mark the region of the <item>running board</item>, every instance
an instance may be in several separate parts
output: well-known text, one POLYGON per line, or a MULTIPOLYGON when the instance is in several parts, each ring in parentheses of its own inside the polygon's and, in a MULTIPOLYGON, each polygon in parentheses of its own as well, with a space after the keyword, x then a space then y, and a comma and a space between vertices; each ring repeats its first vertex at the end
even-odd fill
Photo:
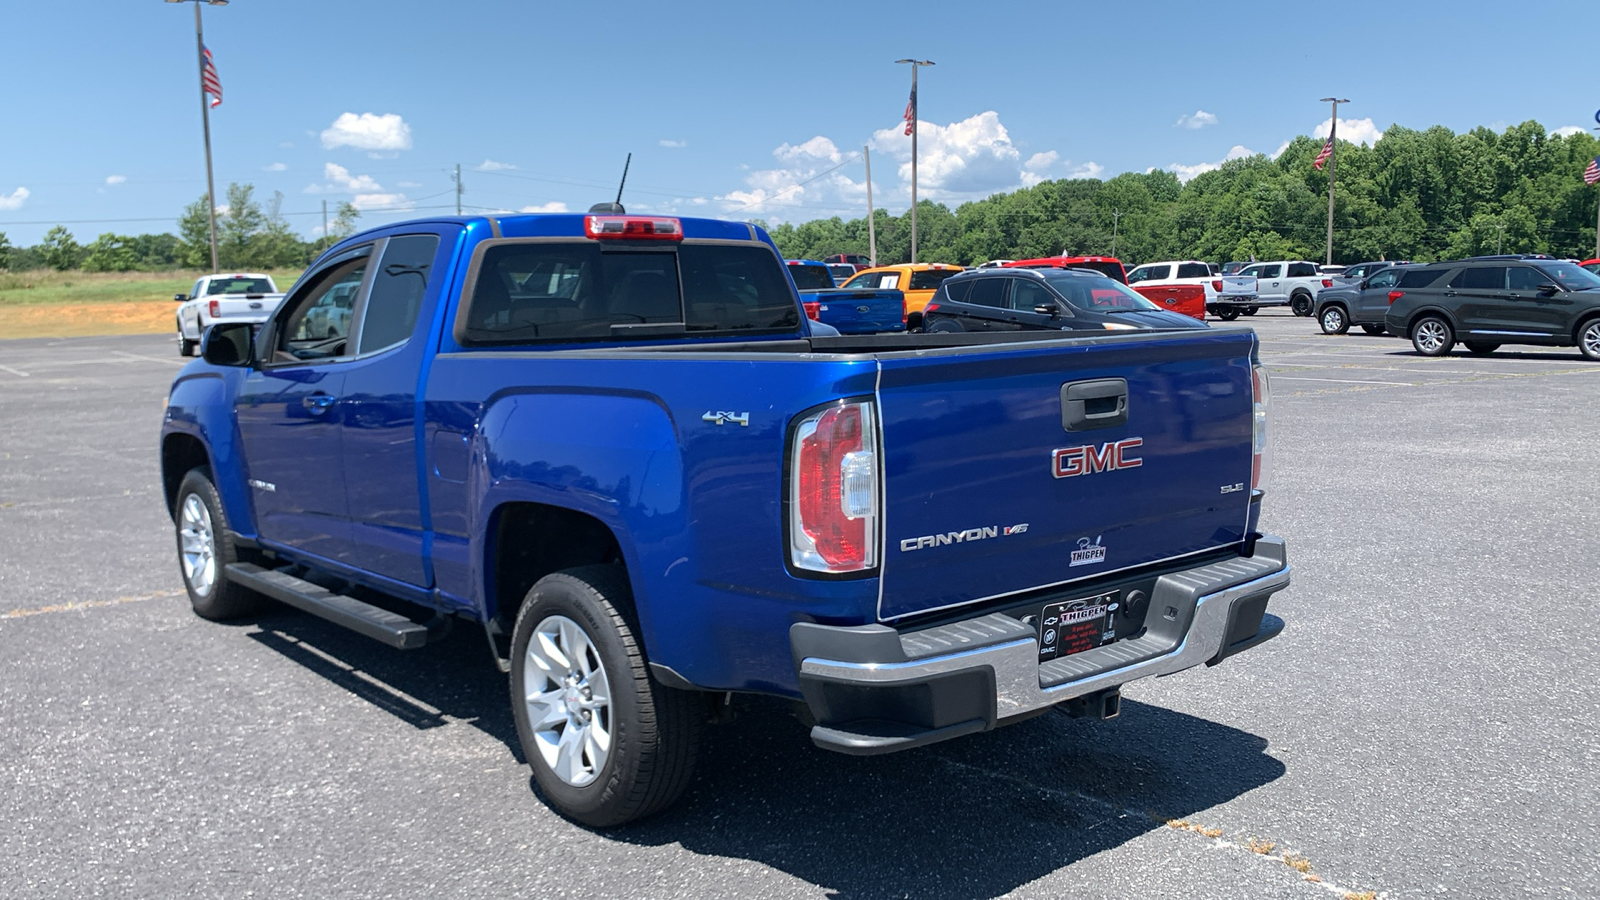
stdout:
POLYGON ((398 649, 415 649, 426 645, 429 635, 428 628, 403 616, 345 595, 335 594, 320 586, 280 571, 268 570, 249 563, 233 563, 226 566, 227 577, 234 582, 303 611, 398 649))

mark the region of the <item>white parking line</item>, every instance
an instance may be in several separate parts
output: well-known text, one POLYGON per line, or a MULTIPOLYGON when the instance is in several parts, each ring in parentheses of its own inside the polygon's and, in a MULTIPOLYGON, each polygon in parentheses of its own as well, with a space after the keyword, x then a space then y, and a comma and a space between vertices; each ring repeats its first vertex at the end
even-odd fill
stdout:
POLYGON ((30 377, 29 373, 1 364, 0 365, 0 371, 4 371, 19 377, 30 377))
POLYGON ((111 351, 115 354, 126 358, 181 366, 186 365, 188 361, 152 357, 129 353, 122 351, 111 351))
POLYGON ((1294 376, 1272 375, 1271 381, 1305 381, 1350 384, 1359 384, 1393 386, 1419 386, 1415 383, 1405 383, 1381 381, 1353 380, 1314 378, 1294 376))

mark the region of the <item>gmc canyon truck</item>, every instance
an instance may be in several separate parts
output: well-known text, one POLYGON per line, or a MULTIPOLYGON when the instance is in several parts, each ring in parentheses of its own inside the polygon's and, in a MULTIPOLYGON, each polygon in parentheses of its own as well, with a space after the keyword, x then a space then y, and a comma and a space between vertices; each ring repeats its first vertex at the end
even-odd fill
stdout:
POLYGON ((592 827, 614 826, 666 808, 687 788, 704 725, 723 718, 735 691, 797 700, 816 746, 848 754, 888 753, 991 729, 1054 709, 1105 718, 1118 714, 1121 684, 1218 662, 1275 636, 1284 626, 1265 606, 1290 580, 1283 541, 1257 531, 1269 467, 1267 379, 1250 329, 817 337, 769 236, 749 223, 628 215, 608 204, 610 213, 426 219, 373 229, 338 243, 312 265, 266 325, 218 324, 172 386, 160 438, 162 476, 185 586, 196 614, 218 620, 245 614, 270 597, 405 651, 441 637, 452 623, 476 629, 508 679, 516 730, 540 793, 558 812, 592 827), (351 316, 318 316, 332 298, 354 292, 351 316))
POLYGON ((176 313, 177 338, 180 356, 192 356, 204 333, 211 326, 225 321, 259 323, 266 321, 277 308, 283 297, 270 275, 258 273, 208 274, 199 278, 189 294, 176 294, 173 299, 180 304, 176 313))

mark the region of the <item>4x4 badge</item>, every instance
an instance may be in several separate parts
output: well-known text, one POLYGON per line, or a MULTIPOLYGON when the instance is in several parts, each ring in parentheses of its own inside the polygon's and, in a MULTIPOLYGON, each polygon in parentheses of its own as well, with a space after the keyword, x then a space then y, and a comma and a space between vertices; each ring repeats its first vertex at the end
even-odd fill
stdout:
POLYGON ((739 413, 723 411, 714 412, 708 411, 702 416, 702 420, 720 426, 730 421, 746 428, 749 424, 749 412, 739 413))

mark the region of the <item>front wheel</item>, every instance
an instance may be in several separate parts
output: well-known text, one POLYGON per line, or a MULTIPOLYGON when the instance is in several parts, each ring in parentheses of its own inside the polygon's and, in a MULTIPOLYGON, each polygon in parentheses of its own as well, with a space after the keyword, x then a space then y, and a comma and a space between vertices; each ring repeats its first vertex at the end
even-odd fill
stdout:
POLYGON ((1437 316, 1428 316, 1416 323, 1412 331, 1412 343, 1417 352, 1423 356, 1436 357, 1447 355, 1453 349, 1455 341, 1452 329, 1448 322, 1437 316))
POLYGON ((1384 336, 1387 332, 1385 326, 1380 324, 1365 324, 1361 326, 1366 334, 1373 336, 1384 336))
POLYGON ((1217 310, 1218 317, 1225 321, 1232 321, 1238 318, 1240 314, 1240 310, 1236 308, 1226 307, 1222 307, 1217 310))
POLYGON ((1579 349, 1584 358, 1593 361, 1600 361, 1600 318, 1588 320, 1579 330, 1577 336, 1579 349))
POLYGON ((655 681, 648 670, 640 636, 624 611, 631 606, 631 593, 624 570, 612 564, 567 569, 540 579, 529 592, 514 627, 510 684, 517 735, 541 794, 562 814, 589 827, 613 827, 659 812, 677 800, 690 783, 704 717, 693 693, 668 688, 655 681))
POLYGON ((1343 335, 1349 330, 1349 322, 1342 307, 1335 305, 1330 305, 1324 309, 1319 318, 1319 323, 1323 333, 1331 335, 1343 335))
POLYGON ((1293 315, 1300 317, 1307 317, 1311 315, 1313 310, 1313 301, 1311 295, 1304 293, 1298 293, 1292 296, 1290 305, 1293 315))
POLYGON ((225 567, 239 559, 219 497, 206 468, 196 468, 187 473, 180 484, 174 509, 174 517, 181 574, 195 613, 204 618, 219 621, 238 617, 260 610, 265 604, 265 598, 229 580, 225 567))

